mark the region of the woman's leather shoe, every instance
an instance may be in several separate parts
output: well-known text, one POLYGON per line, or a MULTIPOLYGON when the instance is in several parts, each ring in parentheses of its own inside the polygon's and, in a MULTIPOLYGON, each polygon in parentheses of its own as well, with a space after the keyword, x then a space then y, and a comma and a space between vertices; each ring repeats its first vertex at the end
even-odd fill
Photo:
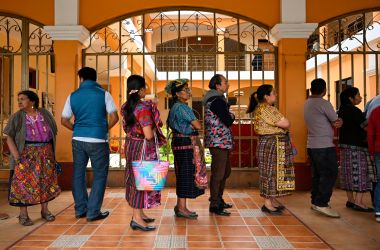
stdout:
POLYGON ((374 212, 374 209, 372 208, 364 208, 358 205, 354 204, 354 206, 352 208, 353 210, 363 212, 374 212))
POLYGON ((145 226, 145 227, 132 220, 131 219, 130 226, 133 230, 151 231, 152 231, 156 229, 156 227, 154 226, 145 226))
POLYGON ((210 207, 209 210, 209 212, 214 213, 218 215, 225 216, 230 216, 231 213, 228 211, 222 208, 216 207, 210 207))
POLYGON ((277 210, 272 210, 268 209, 264 204, 261 209, 262 212, 268 213, 274 215, 282 215, 282 211, 277 208, 275 209, 277 210))
POLYGON ((155 221, 155 219, 153 218, 143 218, 144 222, 149 223, 151 223, 155 221))
POLYGON ((285 209, 285 206, 281 205, 277 206, 274 207, 278 210, 282 210, 281 211, 285 209))
POLYGON ((354 208, 355 204, 355 203, 348 201, 346 203, 346 207, 349 208, 354 208))
POLYGON ((192 213, 186 214, 178 210, 175 214, 177 216, 175 217, 185 218, 193 220, 196 220, 198 216, 199 215, 196 215, 192 213))

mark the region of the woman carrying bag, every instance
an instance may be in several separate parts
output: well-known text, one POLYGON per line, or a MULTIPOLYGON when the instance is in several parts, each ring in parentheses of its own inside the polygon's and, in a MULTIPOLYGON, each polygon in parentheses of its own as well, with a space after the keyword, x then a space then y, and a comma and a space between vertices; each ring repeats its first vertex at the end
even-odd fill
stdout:
POLYGON ((191 93, 186 79, 178 79, 168 83, 165 89, 167 93, 172 95, 173 99, 173 104, 170 108, 168 119, 168 125, 172 131, 173 136, 172 143, 172 148, 174 156, 174 160, 176 179, 176 183, 177 205, 173 208, 177 217, 183 217, 189 219, 197 219, 198 213, 188 210, 186 203, 186 199, 193 199, 204 194, 204 189, 207 188, 207 177, 206 166, 203 157, 203 151, 199 141, 197 130, 202 128, 201 123, 196 118, 192 110, 186 103, 191 98, 191 93))
POLYGON ((156 207, 160 205, 161 195, 160 191, 140 191, 136 189, 135 179, 132 167, 132 161, 139 161, 142 157, 144 151, 144 160, 156 160, 158 157, 156 151, 155 136, 157 136, 157 142, 160 146, 165 143, 165 139, 160 128, 162 124, 156 104, 151 101, 142 101, 146 93, 146 86, 145 79, 138 75, 131 75, 127 80, 127 102, 122 105, 121 114, 123 118, 123 128, 126 134, 125 150, 126 162, 126 198, 129 204, 133 209, 133 216, 130 225, 133 230, 151 231, 157 228, 147 224, 154 222, 154 218, 150 218, 144 213, 143 208, 148 209, 156 207))

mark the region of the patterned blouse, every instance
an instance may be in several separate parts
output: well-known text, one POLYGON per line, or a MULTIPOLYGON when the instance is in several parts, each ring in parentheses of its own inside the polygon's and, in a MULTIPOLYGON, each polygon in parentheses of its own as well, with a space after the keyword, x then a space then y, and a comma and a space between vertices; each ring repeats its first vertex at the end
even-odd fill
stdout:
POLYGON ((195 132, 191 125, 192 120, 193 121, 197 119, 196 118, 192 110, 187 104, 179 102, 176 102, 170 110, 169 121, 170 128, 172 128, 176 131, 182 134, 187 135, 191 135, 195 132))
POLYGON ((41 113, 37 111, 37 114, 35 118, 26 114, 26 141, 35 142, 48 142, 53 139, 52 138, 52 133, 50 128, 41 113))
POLYGON ((254 123, 254 127, 256 134, 260 135, 281 134, 285 134, 286 130, 283 129, 276 126, 275 124, 279 122, 284 117, 279 111, 276 107, 266 104, 259 104, 256 108, 254 112, 254 118, 253 116, 254 123))

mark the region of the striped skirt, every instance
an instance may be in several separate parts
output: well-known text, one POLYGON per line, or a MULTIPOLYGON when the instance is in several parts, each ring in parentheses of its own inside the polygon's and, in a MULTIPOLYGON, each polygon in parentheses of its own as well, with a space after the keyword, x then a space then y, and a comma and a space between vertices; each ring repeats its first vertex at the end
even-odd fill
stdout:
POLYGON ((194 155, 190 137, 178 137, 174 136, 172 140, 172 147, 174 156, 174 160, 176 179, 176 193, 179 198, 192 198, 192 199, 204 194, 204 189, 199 189, 195 184, 195 175, 196 169, 193 161, 194 155))
MULTIPOLYGON (((126 164, 125 178, 126 186, 126 199, 131 207, 138 209, 147 208, 147 209, 156 207, 160 205, 161 195, 161 191, 140 191, 136 189, 135 180, 132 167, 132 161, 139 160, 141 159, 142 150, 144 141, 141 139, 126 138, 125 148, 126 164)), ((156 148, 154 142, 147 142, 146 144, 144 160, 153 160, 157 159, 156 152, 156 148)))
POLYGON ((348 191, 361 192, 366 192, 372 190, 372 182, 375 181, 375 170, 374 165, 370 158, 369 154, 368 149, 362 147, 340 144, 340 183, 341 189, 348 191))
POLYGON ((61 191, 58 185, 57 174, 55 167, 55 160, 52 145, 49 143, 38 143, 34 144, 26 144, 24 149, 20 157, 20 164, 16 165, 14 171, 11 172, 9 194, 9 204, 13 206, 29 206, 44 203, 52 200, 58 196, 61 191))
POLYGON ((293 155, 289 137, 288 135, 261 135, 259 137, 256 154, 258 162, 259 174, 259 183, 260 195, 266 198, 283 196, 288 195, 295 189, 295 181, 294 168, 292 160, 293 155))

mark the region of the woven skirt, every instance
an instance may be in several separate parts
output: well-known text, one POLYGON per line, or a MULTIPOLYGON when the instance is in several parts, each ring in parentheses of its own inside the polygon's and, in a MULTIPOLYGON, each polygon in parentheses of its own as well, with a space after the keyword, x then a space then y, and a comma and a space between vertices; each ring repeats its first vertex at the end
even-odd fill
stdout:
POLYGON ((20 157, 20 162, 11 173, 9 193, 9 204, 13 206, 29 206, 44 203, 52 200, 58 196, 61 191, 58 185, 57 174, 55 167, 55 163, 53 149, 51 143, 38 143, 34 144, 26 144, 24 149, 20 157))
POLYGON ((372 181, 375 181, 374 172, 374 165, 370 158, 369 154, 368 149, 361 147, 342 144, 340 146, 340 183, 341 189, 348 191, 361 192, 366 192, 372 190, 372 181))

